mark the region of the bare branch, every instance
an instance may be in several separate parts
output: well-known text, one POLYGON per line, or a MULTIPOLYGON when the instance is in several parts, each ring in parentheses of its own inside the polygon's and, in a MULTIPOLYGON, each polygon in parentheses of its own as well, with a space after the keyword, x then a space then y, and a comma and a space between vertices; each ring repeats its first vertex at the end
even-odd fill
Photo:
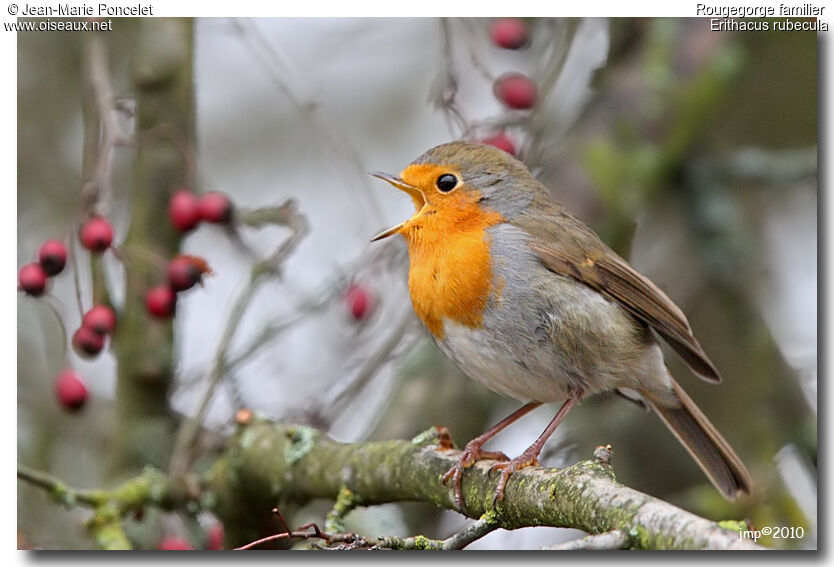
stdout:
POLYGON ((131 549, 131 544, 123 530, 122 521, 127 514, 147 506, 152 506, 167 510, 195 505, 196 494, 171 483, 167 477, 158 471, 148 469, 111 490, 82 490, 70 488, 56 478, 44 472, 35 470, 19 464, 17 474, 18 478, 46 491, 55 499, 67 508, 82 506, 92 509, 93 515, 86 523, 86 527, 101 549, 124 550, 131 549))
POLYGON ((123 133, 115 118, 115 99, 113 95, 106 52, 102 37, 97 34, 90 34, 86 37, 85 48, 85 69, 86 80, 94 100, 98 120, 93 121, 101 127, 97 153, 92 170, 84 181, 81 194, 82 206, 89 214, 107 215, 112 195, 111 165, 113 149, 118 146, 129 144, 127 136, 123 133))
POLYGON ((67 507, 71 507, 77 504, 81 504, 91 506, 98 506, 104 501, 100 493, 92 491, 85 491, 75 490, 67 486, 58 479, 44 472, 35 470, 23 465, 19 464, 17 470, 17 478, 46 491, 56 500, 67 507))
POLYGON ((452 51, 452 35, 450 29, 449 18, 440 18, 439 21, 443 38, 442 53, 442 63, 441 68, 430 90, 429 98, 435 107, 440 109, 444 112, 450 132, 454 137, 469 129, 467 121, 455 99, 458 87, 458 83, 454 67, 454 59, 452 51))
POLYGON ((590 535, 572 540, 565 543, 549 546, 541 548, 547 550, 562 550, 566 551, 581 550, 596 550, 594 551, 626 549, 629 545, 629 538, 627 534, 621 530, 610 530, 612 531, 594 535, 590 535))
POLYGON ((401 314, 393 330, 369 357, 358 373, 342 387, 334 389, 323 404, 324 408, 314 412, 318 415, 333 416, 327 423, 332 423, 341 411, 341 407, 356 396, 378 372, 385 363, 390 360, 392 353, 402 342, 409 324, 414 322, 410 307, 401 314))
POLYGON ((184 420, 178 432, 169 466, 170 472, 175 475, 184 473, 191 459, 191 451, 211 401, 220 382, 226 374, 226 362, 228 350, 251 300, 267 276, 278 275, 280 265, 295 249, 308 232, 308 225, 305 217, 298 212, 292 200, 288 200, 285 204, 277 208, 282 214, 273 218, 273 222, 284 225, 292 231, 268 258, 255 264, 252 269, 248 284, 235 299, 214 354, 213 362, 206 375, 206 389, 198 404, 196 412, 192 418, 184 420))
POLYGON ((499 527, 494 515, 486 514, 478 520, 452 536, 443 541, 441 548, 443 550, 457 550, 465 548, 466 546, 490 533, 499 527))

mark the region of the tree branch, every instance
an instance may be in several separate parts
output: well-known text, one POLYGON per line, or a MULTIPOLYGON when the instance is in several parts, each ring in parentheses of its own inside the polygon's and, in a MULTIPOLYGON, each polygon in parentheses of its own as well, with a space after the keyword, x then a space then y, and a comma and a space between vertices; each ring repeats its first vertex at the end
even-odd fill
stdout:
POLYGON ((148 469, 111 490, 86 490, 70 488, 58 479, 44 472, 35 470, 23 465, 18 465, 17 478, 46 491, 50 496, 65 507, 85 506, 92 509, 93 514, 86 524, 89 531, 99 548, 109 550, 128 550, 133 547, 124 532, 122 521, 126 514, 150 505, 167 510, 177 509, 193 503, 198 494, 188 484, 178 485, 173 484, 166 475, 153 469, 148 469))
MULTIPOLYGON (((458 460, 459 452, 437 446, 438 435, 421 435, 428 440, 372 442, 353 444, 337 443, 311 428, 255 419, 240 428, 230 441, 226 456, 220 459, 207 474, 205 485, 221 519, 244 503, 265 508, 249 509, 251 514, 264 511, 280 501, 304 502, 317 498, 335 499, 346 487, 360 506, 402 501, 431 502, 453 511, 457 508, 452 490, 441 482, 441 476, 458 460)), ((740 541, 737 533, 662 501, 617 483, 610 465, 596 461, 585 461, 561 470, 538 467, 525 469, 514 474, 508 482, 503 500, 495 509, 492 503, 497 477, 489 475, 487 462, 479 464, 466 471, 463 482, 466 515, 490 525, 477 525, 453 541, 468 543, 470 535, 480 537, 480 529, 513 529, 530 526, 572 527, 595 535, 618 530, 627 536, 625 547, 648 549, 762 549, 748 540, 740 541)))
POLYGON ((629 539, 628 534, 621 530, 613 530, 611 531, 594 535, 590 535, 560 544, 542 548, 548 550, 563 550, 567 551, 584 550, 614 550, 627 548, 629 544, 629 539))
MULTIPOLYGON (((137 148, 134 165, 134 197, 131 204, 129 229, 122 242, 125 250, 141 250, 165 258, 171 258, 180 248, 181 236, 159 213, 167 209, 172 193, 179 187, 187 186, 195 130, 193 80, 193 20, 157 18, 138 21, 132 68, 137 108, 135 123, 137 148)), ((125 258, 124 267, 128 275, 124 292, 124 302, 113 344, 118 363, 118 377, 115 399, 116 430, 113 445, 114 475, 148 464, 162 468, 170 455, 176 421, 169 405, 169 396, 173 378, 173 323, 169 320, 152 320, 146 310, 143 298, 146 291, 158 283, 163 276, 156 267, 125 258)))

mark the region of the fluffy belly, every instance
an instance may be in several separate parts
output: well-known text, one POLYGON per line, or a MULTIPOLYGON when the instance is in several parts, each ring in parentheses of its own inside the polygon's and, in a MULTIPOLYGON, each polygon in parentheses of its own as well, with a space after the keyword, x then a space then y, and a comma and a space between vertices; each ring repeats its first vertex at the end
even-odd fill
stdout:
POLYGON ((637 323, 620 308, 587 288, 559 278, 549 280, 550 293, 523 298, 507 303, 498 301, 479 327, 469 327, 448 320, 444 321, 444 337, 437 341, 440 348, 471 378, 498 393, 521 401, 556 402, 564 400, 574 391, 592 394, 619 388, 630 388, 642 393, 668 390, 668 380, 660 349, 646 327, 637 323))
POLYGON ((529 352, 524 355, 508 352, 506 345, 497 343, 493 334, 481 328, 475 329, 447 321, 444 327, 446 335, 438 344, 442 351, 448 356, 471 378, 488 388, 500 394, 522 401, 556 402, 566 399, 572 390, 578 388, 587 389, 587 385, 580 380, 570 377, 576 373, 560 367, 558 357, 544 356, 540 353, 529 352))

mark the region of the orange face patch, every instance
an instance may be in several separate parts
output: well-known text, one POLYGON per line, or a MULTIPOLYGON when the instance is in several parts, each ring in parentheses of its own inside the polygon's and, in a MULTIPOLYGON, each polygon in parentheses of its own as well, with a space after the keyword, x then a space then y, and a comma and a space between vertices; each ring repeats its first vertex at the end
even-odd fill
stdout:
POLYGON ((459 172, 447 166, 428 164, 409 165, 400 176, 405 182, 421 190, 424 202, 412 195, 418 213, 403 224, 399 232, 405 237, 408 244, 410 264, 409 277, 409 289, 414 309, 429 330, 440 339, 444 335, 443 320, 448 319, 469 327, 480 327, 492 286, 492 270, 489 238, 486 229, 501 222, 502 218, 499 213, 485 209, 479 204, 480 192, 462 184, 446 194, 437 189, 435 184, 439 176, 450 173, 460 178, 459 172))

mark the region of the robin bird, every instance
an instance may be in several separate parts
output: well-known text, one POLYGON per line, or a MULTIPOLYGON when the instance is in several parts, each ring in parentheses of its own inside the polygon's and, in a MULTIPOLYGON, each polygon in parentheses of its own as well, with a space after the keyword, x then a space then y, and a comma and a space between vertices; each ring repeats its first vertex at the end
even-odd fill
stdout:
POLYGON ((494 147, 459 141, 432 147, 397 176, 371 173, 411 196, 417 212, 406 221, 374 237, 375 241, 398 233, 406 239, 409 256, 408 288, 415 311, 442 350, 470 377, 498 393, 526 402, 524 406, 466 445, 458 463, 444 476, 444 482, 453 481, 457 505, 462 508, 461 482, 464 470, 483 458, 498 460, 490 469, 501 471, 494 498, 502 499, 506 483, 515 470, 535 465, 544 443, 571 409, 585 396, 612 390, 652 408, 727 499, 751 491, 752 481, 739 457, 667 370, 656 334, 663 338, 700 378, 718 384, 719 374, 698 343, 683 313, 659 288, 604 244, 597 234, 557 203, 519 160, 494 147), (556 402, 563 404, 539 438, 519 456, 510 460, 502 453, 482 450, 485 443, 500 431, 541 404, 556 402))

